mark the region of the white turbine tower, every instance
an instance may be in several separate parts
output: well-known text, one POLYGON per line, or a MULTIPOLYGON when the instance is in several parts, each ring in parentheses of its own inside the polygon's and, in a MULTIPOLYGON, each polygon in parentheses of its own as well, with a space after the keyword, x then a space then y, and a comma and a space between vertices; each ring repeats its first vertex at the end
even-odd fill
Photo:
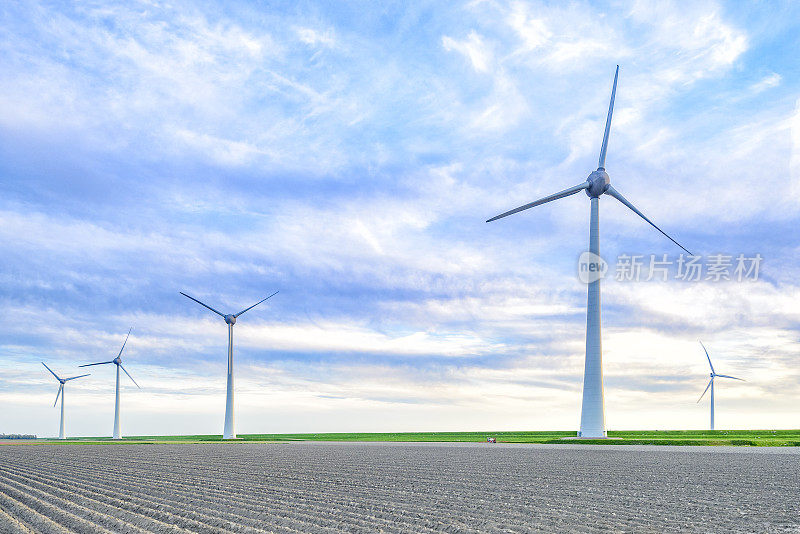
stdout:
POLYGON ((714 383, 714 379, 717 377, 728 378, 742 381, 746 380, 730 376, 716 373, 705 346, 700 342, 701 346, 702 346, 707 357, 711 372, 710 373, 710 380, 706 388, 696 403, 700 402, 705 394, 710 389, 711 390, 710 397, 710 430, 715 430, 715 404, 714 383))
POLYGON ((62 379, 45 364, 41 362, 42 364, 60 383, 56 399, 55 398, 54 408, 58 402, 59 396, 61 397, 60 424, 59 439, 65 439, 64 410, 64 387, 66 382, 72 380, 90 375, 86 374, 62 379))
POLYGON ((234 409, 234 384, 233 361, 233 327, 238 317, 258 305, 259 305, 279 292, 277 291, 253 305, 235 314, 224 314, 214 309, 209 306, 185 293, 181 292, 179 293, 194 301, 222 317, 228 325, 228 351, 227 374, 226 397, 226 404, 223 439, 236 439, 234 409))
POLYGON ((132 329, 131 327, 121 349, 117 357, 113 360, 82 365, 78 367, 84 367, 97 365, 112 364, 112 363, 116 365, 116 376, 115 399, 115 411, 114 422, 113 439, 121 439, 120 424, 120 369, 122 369, 125 373, 138 388, 141 388, 123 366, 122 363, 121 355, 125 347, 132 329))
MULTIPOLYGON (((590 438, 606 438, 602 365, 600 279, 588 283, 587 321, 585 366, 581 418, 579 437, 590 438)), ((604 194, 612 196, 642 218, 687 253, 691 253, 657 226, 615 189, 611 186, 609 176, 605 169, 605 161, 619 69, 617 65, 597 170, 592 172, 585 182, 501 214, 488 220, 490 222, 585 190, 591 202, 589 248, 593 261, 599 261, 599 197, 604 194)))

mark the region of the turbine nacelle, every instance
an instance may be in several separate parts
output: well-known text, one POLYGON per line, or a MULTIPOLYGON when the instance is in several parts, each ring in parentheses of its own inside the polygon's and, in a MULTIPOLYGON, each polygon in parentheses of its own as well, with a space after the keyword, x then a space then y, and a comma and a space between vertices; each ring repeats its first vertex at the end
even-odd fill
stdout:
POLYGON ((236 316, 233 314, 228 314, 223 317, 226 323, 230 325, 234 325, 236 322, 236 316))
POLYGON ((586 194, 591 198, 597 198, 607 191, 610 184, 610 180, 609 176, 603 168, 598 168, 597 170, 592 172, 587 179, 588 185, 586 189, 586 194))

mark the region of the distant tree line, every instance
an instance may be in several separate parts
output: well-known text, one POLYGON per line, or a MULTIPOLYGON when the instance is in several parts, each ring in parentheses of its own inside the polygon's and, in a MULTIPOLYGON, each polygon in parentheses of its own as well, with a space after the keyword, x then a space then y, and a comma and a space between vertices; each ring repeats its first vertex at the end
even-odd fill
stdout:
POLYGON ((7 439, 11 440, 16 439, 36 439, 37 437, 36 435, 26 434, 0 434, 0 439, 7 439))

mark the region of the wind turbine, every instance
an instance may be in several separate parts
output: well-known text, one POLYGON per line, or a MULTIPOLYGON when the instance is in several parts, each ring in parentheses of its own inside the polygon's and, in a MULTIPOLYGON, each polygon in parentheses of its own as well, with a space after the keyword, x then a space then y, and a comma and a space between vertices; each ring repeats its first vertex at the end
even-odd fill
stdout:
POLYGON ((122 363, 121 355, 125 347, 132 328, 131 326, 121 349, 117 357, 113 360, 82 365, 80 367, 108 364, 116 364, 116 370, 115 409, 114 424, 113 439, 121 439, 120 424, 120 369, 122 369, 125 373, 138 388, 141 388, 123 366, 122 363))
POLYGON ((279 292, 277 291, 253 305, 235 314, 224 314, 185 293, 181 292, 179 293, 194 301, 222 317, 228 325, 228 351, 227 374, 226 397, 226 404, 223 439, 236 439, 234 409, 234 387, 233 364, 233 327, 238 317, 258 305, 259 305, 279 292))
POLYGON ((56 399, 55 398, 54 407, 58 403, 59 395, 61 398, 61 409, 60 422, 59 439, 65 439, 64 414, 64 384, 68 381, 87 376, 90 374, 86 374, 62 379, 55 373, 43 362, 41 362, 42 364, 60 383, 56 399))
POLYGON ((714 387, 714 378, 719 377, 728 378, 742 381, 746 380, 738 378, 732 376, 719 374, 715 372, 714 368, 707 351, 707 350, 701 341, 700 343, 703 348, 708 360, 709 365, 711 370, 710 375, 710 380, 706 388, 696 403, 699 403, 707 391, 711 388, 710 416, 710 430, 715 430, 714 415, 715 406, 714 387))
MULTIPOLYGON (((603 438, 607 436, 605 428, 601 338, 601 319, 600 278, 588 284, 586 347, 584 379, 580 430, 577 436, 587 438, 603 438)), ((590 256, 593 262, 599 262, 599 198, 604 194, 610 195, 642 218, 683 250, 690 254, 688 250, 659 228, 610 184, 610 180, 605 168, 606 155, 619 69, 617 64, 597 170, 591 172, 585 182, 498 215, 485 222, 491 222, 534 207, 584 191, 591 200, 589 246, 590 256)))

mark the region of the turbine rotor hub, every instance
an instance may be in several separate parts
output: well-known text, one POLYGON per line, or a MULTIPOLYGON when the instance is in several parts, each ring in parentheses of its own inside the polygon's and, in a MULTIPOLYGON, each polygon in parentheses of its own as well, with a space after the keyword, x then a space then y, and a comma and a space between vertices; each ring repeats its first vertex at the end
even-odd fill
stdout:
POLYGON ((234 325, 236 322, 236 318, 233 314, 229 314, 224 316, 224 319, 226 323, 230 325, 234 325))
POLYGON ((609 176, 604 169, 600 168, 597 170, 592 172, 587 179, 590 185, 586 190, 586 194, 591 198, 597 198, 603 194, 608 188, 610 184, 610 180, 609 176))

